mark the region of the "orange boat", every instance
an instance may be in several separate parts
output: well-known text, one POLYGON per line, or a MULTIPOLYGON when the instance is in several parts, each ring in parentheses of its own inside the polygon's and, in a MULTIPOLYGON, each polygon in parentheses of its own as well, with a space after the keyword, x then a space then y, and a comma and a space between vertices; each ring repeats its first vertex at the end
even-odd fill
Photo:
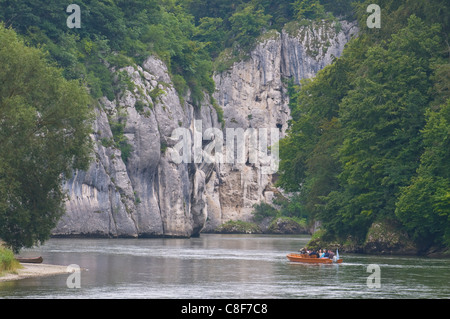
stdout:
POLYGON ((335 261, 331 259, 327 258, 317 258, 316 256, 312 256, 301 254, 297 254, 291 253, 287 255, 287 257, 290 261, 297 262, 308 263, 323 264, 342 263, 343 259, 338 259, 335 261))

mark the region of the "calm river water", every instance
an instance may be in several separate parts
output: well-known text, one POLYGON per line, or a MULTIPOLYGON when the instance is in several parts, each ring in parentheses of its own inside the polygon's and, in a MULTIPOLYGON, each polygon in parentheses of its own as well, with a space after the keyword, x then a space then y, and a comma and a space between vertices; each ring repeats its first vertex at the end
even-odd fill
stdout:
POLYGON ((24 250, 21 255, 28 256, 42 255, 45 263, 64 265, 76 264, 85 269, 81 273, 81 288, 68 288, 66 282, 69 275, 64 275, 0 283, 0 298, 171 298, 200 298, 243 298, 247 299, 264 298, 421 298, 450 298, 450 260, 412 257, 372 256, 365 255, 341 254, 344 261, 341 265, 313 265, 293 263, 287 260, 286 254, 296 251, 307 243, 309 236, 230 235, 202 234, 199 238, 183 239, 52 239, 39 248, 24 250), (371 263, 378 265, 380 272, 380 288, 368 288, 368 267, 371 263))

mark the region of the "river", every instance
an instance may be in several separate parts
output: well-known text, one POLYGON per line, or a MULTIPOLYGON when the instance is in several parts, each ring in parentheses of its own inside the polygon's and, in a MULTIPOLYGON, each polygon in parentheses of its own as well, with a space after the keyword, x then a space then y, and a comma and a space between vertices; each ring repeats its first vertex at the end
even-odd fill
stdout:
POLYGON ((342 254, 343 264, 321 265, 301 264, 288 261, 285 254, 296 251, 308 242, 309 236, 236 235, 202 234, 199 238, 177 239, 52 239, 38 248, 22 250, 22 256, 43 256, 45 263, 64 265, 77 264, 83 269, 80 274, 80 288, 69 288, 67 284, 68 274, 0 283, 0 298, 121 298, 147 298, 170 299, 183 298, 204 299, 243 298, 247 299, 338 298, 431 298, 435 299, 450 298, 450 260, 413 257, 342 254), (378 272, 368 272, 369 265, 377 265, 378 272), (379 287, 373 284, 375 275, 379 275, 379 287))

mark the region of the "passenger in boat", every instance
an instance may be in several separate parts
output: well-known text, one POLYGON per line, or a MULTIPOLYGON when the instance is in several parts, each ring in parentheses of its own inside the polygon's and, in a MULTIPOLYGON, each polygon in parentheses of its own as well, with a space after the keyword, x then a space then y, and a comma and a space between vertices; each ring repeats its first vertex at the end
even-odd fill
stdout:
POLYGON ((309 256, 313 258, 314 258, 314 256, 317 258, 319 258, 319 254, 314 250, 313 251, 309 253, 309 256))
POLYGON ((328 258, 333 259, 334 255, 334 253, 330 250, 328 250, 328 254, 329 254, 328 258))
POLYGON ((321 258, 325 258, 325 256, 326 250, 324 249, 323 251, 322 248, 319 252, 320 259, 321 258))
POLYGON ((329 258, 330 252, 329 254, 330 250, 324 250, 323 258, 329 258))

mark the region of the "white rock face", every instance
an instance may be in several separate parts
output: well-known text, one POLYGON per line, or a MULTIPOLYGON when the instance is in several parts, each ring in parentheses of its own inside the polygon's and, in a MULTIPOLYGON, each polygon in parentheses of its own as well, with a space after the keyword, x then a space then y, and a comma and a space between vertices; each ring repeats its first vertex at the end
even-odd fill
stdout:
MULTIPOLYGON (((210 128, 222 129, 226 141, 226 128, 255 129, 277 129, 281 138, 285 133, 290 115, 285 79, 291 77, 298 83, 301 79, 313 77, 317 72, 341 54, 345 44, 357 31, 355 25, 342 21, 338 34, 334 25, 324 24, 298 28, 294 34, 273 32, 256 46, 249 59, 234 64, 231 69, 214 76, 216 87, 215 99, 224 112, 225 126, 217 121, 217 113, 207 97, 198 109, 189 103, 189 97, 185 98, 182 105, 164 63, 155 57, 149 57, 141 67, 129 67, 119 70, 128 77, 134 88, 127 87, 115 101, 101 100, 101 107, 97 108, 92 137, 95 145, 93 160, 87 172, 78 171, 64 186, 69 198, 66 204, 66 213, 53 231, 53 235, 60 236, 149 237, 156 236, 188 237, 198 235, 202 229, 211 230, 230 219, 248 220, 251 216, 252 206, 262 201, 270 201, 273 194, 273 174, 264 174, 259 165, 251 162, 247 153, 244 163, 175 163, 170 155, 176 142, 170 137, 176 128, 187 128, 194 141, 194 120, 201 121, 201 133, 210 128), (116 140, 121 138, 131 149, 125 162, 116 140)), ((203 147, 210 141, 204 141, 203 147)))
POLYGON ((113 102, 103 99, 96 113, 93 138, 95 147, 94 159, 87 172, 77 171, 65 185, 69 198, 66 204, 66 213, 53 231, 54 236, 150 237, 155 236, 165 236, 188 237, 199 233, 206 221, 205 191, 205 173, 195 165, 186 163, 175 164, 167 152, 173 142, 170 138, 174 129, 179 127, 190 128, 195 117, 201 119, 206 125, 219 127, 216 110, 205 102, 200 111, 196 111, 193 106, 186 102, 182 105, 163 62, 150 56, 140 68, 129 67, 122 69, 134 85, 134 91, 125 90, 122 96, 113 102), (115 144, 112 129, 116 129, 119 122, 122 126, 122 137, 131 148, 131 152, 125 163, 120 150, 115 144), (152 94, 157 86, 161 90, 159 95, 152 94))

